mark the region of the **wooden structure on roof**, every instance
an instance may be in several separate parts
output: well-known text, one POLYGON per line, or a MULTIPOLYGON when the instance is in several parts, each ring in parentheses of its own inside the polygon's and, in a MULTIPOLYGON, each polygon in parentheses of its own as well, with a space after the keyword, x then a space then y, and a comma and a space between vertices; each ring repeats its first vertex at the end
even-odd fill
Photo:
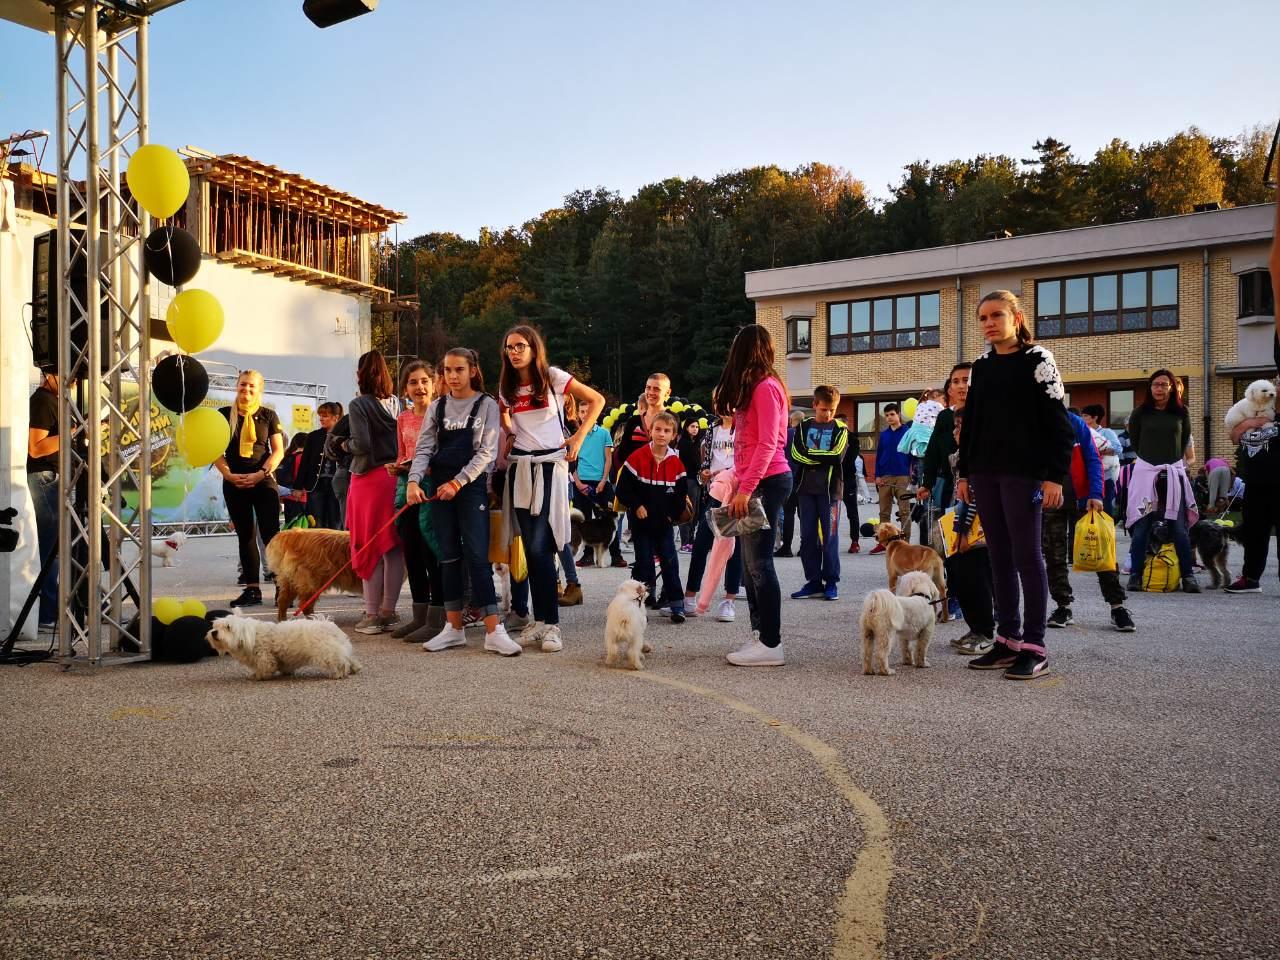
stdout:
POLYGON ((216 156, 189 147, 184 151, 193 186, 183 219, 196 234, 203 250, 219 260, 315 285, 355 293, 377 301, 389 301, 393 291, 376 285, 375 245, 390 226, 404 220, 404 214, 265 163, 235 154, 216 156))

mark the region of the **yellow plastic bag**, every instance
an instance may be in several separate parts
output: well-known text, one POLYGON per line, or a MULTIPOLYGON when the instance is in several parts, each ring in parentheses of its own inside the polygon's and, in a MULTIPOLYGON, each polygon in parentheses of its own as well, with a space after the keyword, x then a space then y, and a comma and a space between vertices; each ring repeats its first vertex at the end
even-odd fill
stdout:
POLYGON ((516 536, 511 540, 509 553, 510 557, 509 566, 511 579, 516 582, 522 582, 528 577, 528 569, 521 536, 516 536))
POLYGON ((1073 569, 1077 572, 1104 572, 1116 570, 1116 541, 1114 520, 1104 512, 1092 508, 1086 515, 1078 520, 1075 526, 1073 558, 1073 569))
POLYGON ((509 552, 508 545, 502 541, 502 535, 503 517, 499 511, 490 511, 490 524, 488 554, 489 563, 498 563, 507 564, 509 560, 509 552))
POLYGON ((1181 577, 1180 565, 1173 544, 1163 544, 1158 553, 1147 558, 1143 574, 1143 587, 1146 592, 1171 592, 1179 589, 1181 577))

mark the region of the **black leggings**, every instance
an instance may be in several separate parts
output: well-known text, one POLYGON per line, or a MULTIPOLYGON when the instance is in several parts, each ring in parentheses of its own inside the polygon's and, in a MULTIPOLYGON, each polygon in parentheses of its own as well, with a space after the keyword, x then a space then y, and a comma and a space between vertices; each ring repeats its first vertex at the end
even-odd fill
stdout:
POLYGON ((258 531, 265 547, 280 529, 280 500, 278 490, 273 484, 264 482, 248 489, 236 487, 224 480, 223 491, 230 521, 233 525, 238 539, 240 564, 244 582, 250 584, 260 583, 261 561, 258 545, 258 531))
POLYGON ((412 600, 415 604, 443 605, 441 589, 441 572, 439 559, 423 537, 419 523, 418 511, 425 508, 426 504, 415 504, 397 518, 396 526, 404 548, 405 560, 412 600))

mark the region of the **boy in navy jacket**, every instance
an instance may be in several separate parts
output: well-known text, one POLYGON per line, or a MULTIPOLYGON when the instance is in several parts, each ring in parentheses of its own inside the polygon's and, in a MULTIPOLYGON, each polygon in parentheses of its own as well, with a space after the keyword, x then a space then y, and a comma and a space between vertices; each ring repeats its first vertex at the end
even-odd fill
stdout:
POLYGON ((658 556, 661 568, 663 587, 659 605, 670 605, 672 623, 682 623, 685 619, 684 596, 674 538, 674 528, 680 521, 688 503, 688 480, 682 460, 672 445, 678 430, 678 423, 674 415, 664 411, 655 416, 650 425, 650 441, 630 454, 619 475, 617 497, 627 509, 635 554, 632 577, 639 582, 652 585, 655 579, 654 556, 658 556))
POLYGON ((833 387, 823 385, 815 389, 813 399, 814 416, 806 419, 794 430, 790 453, 793 461, 799 467, 798 488, 798 511, 801 535, 800 554, 806 578, 805 586, 792 595, 793 599, 821 598, 837 600, 840 574, 838 515, 844 480, 843 463, 848 447, 848 430, 834 418, 840 395, 833 387))

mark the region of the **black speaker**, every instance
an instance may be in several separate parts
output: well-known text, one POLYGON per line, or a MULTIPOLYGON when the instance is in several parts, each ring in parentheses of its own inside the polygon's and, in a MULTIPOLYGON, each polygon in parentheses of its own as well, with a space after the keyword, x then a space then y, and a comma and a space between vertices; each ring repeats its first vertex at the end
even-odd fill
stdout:
POLYGON ((372 12, 376 9, 379 0, 304 0, 303 12, 317 27, 326 28, 364 14, 372 12))
MULTIPOLYGON (((34 364, 44 371, 56 372, 58 365, 58 334, 59 326, 57 290, 52 283, 56 277, 57 231, 50 231, 34 239, 32 282, 32 347, 34 364)), ((79 256, 73 262, 71 277, 73 294, 83 303, 87 300, 87 271, 84 256, 79 256)), ((100 308, 101 336, 100 369, 104 371, 108 368, 110 338, 108 326, 109 316, 105 299, 100 308)), ((73 343, 77 350, 83 350, 87 339, 87 329, 82 325, 73 335, 73 343)))

